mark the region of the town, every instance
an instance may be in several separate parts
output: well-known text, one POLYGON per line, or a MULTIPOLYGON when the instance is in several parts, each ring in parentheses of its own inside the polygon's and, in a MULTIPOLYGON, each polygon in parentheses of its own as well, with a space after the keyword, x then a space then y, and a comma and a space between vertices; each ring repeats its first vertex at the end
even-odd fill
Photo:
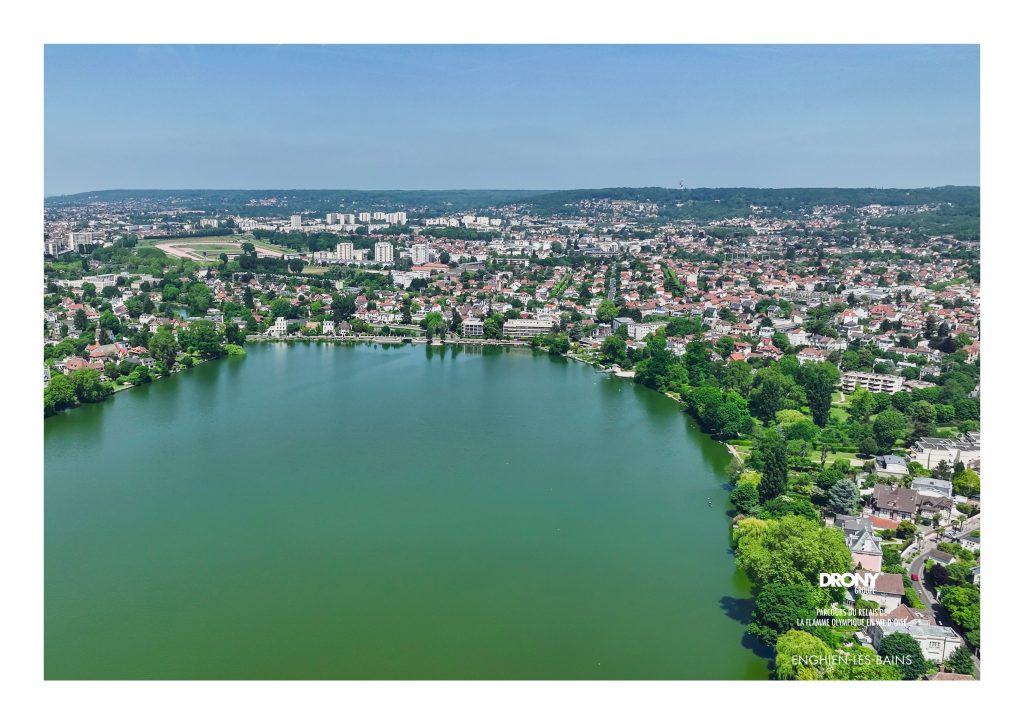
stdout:
POLYGON ((967 679, 980 677, 980 247, 977 187, 929 189, 613 189, 549 192, 396 192, 392 195, 349 192, 104 192, 47 199, 44 239, 44 414, 52 415, 226 356, 243 357, 246 345, 272 343, 507 344, 569 358, 668 395, 730 451, 731 523, 737 565, 751 581, 755 598, 748 632, 775 650, 775 677, 795 679, 967 679), (878 574, 848 577, 851 586, 819 587, 821 575, 878 574), (828 609, 830 625, 812 625, 828 609))

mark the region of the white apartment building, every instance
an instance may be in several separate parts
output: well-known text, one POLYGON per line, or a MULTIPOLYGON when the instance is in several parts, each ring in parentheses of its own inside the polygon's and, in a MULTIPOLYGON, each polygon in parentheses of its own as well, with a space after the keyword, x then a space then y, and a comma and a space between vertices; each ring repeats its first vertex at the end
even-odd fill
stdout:
POLYGON ((340 223, 344 225, 356 225, 356 214, 341 214, 340 216, 341 218, 340 223))
POLYGON ((414 244, 410 249, 411 257, 413 264, 424 264, 430 262, 430 253, 429 244, 414 244))
POLYGON ((344 261, 348 261, 353 259, 353 251, 354 247, 352 242, 341 242, 336 245, 335 251, 338 259, 344 261))
POLYGON ((341 214, 337 213, 328 213, 326 216, 326 223, 329 225, 335 225, 340 223, 341 214))
POLYGON ((858 386, 873 392, 881 392, 892 394, 899 391, 903 388, 904 378, 899 376, 853 371, 848 371, 843 373, 841 380, 841 387, 844 392, 853 392, 858 386))
POLYGON ((302 229, 302 218, 300 214, 295 214, 290 216, 290 227, 293 229, 302 229))
POLYGON ((368 222, 371 220, 371 216, 369 212, 360 212, 358 215, 359 222, 368 222))
POLYGON ((287 320, 283 317, 279 317, 274 320, 274 324, 268 330, 270 336, 277 337, 281 337, 287 335, 287 320))
POLYGON ((484 324, 483 320, 474 318, 468 318, 463 320, 462 325, 462 336, 467 337, 484 337, 484 324))
POLYGON ((508 337, 516 339, 532 338, 537 335, 543 335, 551 333, 555 325, 552 320, 530 319, 514 319, 506 322, 503 326, 503 334, 508 337))
POLYGON ((377 242, 374 247, 374 260, 380 263, 393 263, 394 257, 392 244, 388 242, 377 242))

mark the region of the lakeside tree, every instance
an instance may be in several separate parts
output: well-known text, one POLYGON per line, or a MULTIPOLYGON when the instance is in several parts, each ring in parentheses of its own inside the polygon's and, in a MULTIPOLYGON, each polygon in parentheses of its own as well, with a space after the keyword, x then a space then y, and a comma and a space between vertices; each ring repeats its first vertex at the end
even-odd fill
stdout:
POLYGON ((68 377, 62 374, 55 374, 51 378, 44 391, 44 415, 51 415, 64 409, 68 409, 76 404, 76 399, 74 387, 68 377))
POLYGON ((779 635, 797 627, 797 622, 801 619, 814 619, 819 601, 818 591, 807 582, 790 583, 770 582, 757 593, 751 622, 748 626, 748 632, 769 644, 775 644, 779 635))
MULTIPOLYGON (((841 531, 798 515, 790 515, 777 519, 746 518, 738 522, 734 532, 737 565, 743 570, 758 589, 772 582, 795 584, 806 583, 816 587, 818 574, 822 571, 849 571, 852 567, 852 559, 841 531)), ((824 598, 825 589, 815 589, 824 598)))
POLYGON ((178 348, 178 343, 173 332, 166 327, 160 327, 152 337, 148 348, 151 356, 156 360, 161 363, 169 370, 173 367, 177 356, 178 348))
POLYGON ((81 368, 71 373, 68 377, 77 400, 84 403, 99 402, 109 396, 112 392, 111 386, 102 382, 98 371, 91 368, 81 368))
POLYGON ((737 484, 730 494, 730 503, 736 512, 746 514, 750 514, 756 510, 760 501, 757 486, 748 482, 742 482, 737 484))
POLYGON ((181 333, 182 339, 182 346, 206 358, 217 357, 223 353, 223 340, 221 334, 213 323, 207 320, 195 320, 181 333))
POLYGON ((805 631, 793 629, 778 637, 776 643, 775 678, 785 680, 821 680, 834 678, 834 665, 829 662, 835 653, 824 641, 805 631), (818 662, 811 664, 806 662, 818 662))

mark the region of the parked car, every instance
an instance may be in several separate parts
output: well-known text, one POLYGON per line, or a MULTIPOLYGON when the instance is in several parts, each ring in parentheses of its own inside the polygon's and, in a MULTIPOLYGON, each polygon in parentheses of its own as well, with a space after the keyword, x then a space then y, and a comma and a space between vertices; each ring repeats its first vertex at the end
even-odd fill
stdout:
POLYGON ((920 580, 919 575, 916 573, 912 573, 910 577, 911 577, 911 580, 916 582, 920 580))

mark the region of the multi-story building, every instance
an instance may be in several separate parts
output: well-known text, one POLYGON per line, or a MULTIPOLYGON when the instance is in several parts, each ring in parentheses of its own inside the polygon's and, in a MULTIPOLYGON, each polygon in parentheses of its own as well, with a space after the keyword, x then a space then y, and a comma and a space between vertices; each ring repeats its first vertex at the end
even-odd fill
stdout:
POLYGON ((300 214, 295 214, 290 216, 290 225, 292 229, 302 229, 302 218, 300 214))
POLYGON ((410 251, 413 264, 424 264, 430 262, 430 251, 429 244, 423 243, 425 244, 415 244, 411 246, 410 251))
POLYGON ((334 225, 340 223, 341 214, 337 213, 328 213, 326 216, 326 223, 329 225, 334 225))
POLYGON ((354 247, 352 242, 341 242, 336 245, 336 254, 338 259, 344 261, 348 261, 353 259, 353 251, 354 247))
POLYGON ((844 392, 853 392, 858 386, 873 392, 881 392, 891 394, 899 391, 903 388, 904 378, 900 376, 853 371, 848 371, 843 373, 841 380, 841 387, 844 392))
POLYGON ((503 326, 503 334, 508 337, 516 339, 531 338, 535 336, 549 334, 556 324, 551 320, 533 319, 514 319, 506 322, 503 326))
POLYGON ((475 318, 468 318, 463 320, 462 325, 462 336, 467 337, 484 337, 484 324, 483 320, 475 318))
POLYGON ((945 461, 951 468, 958 461, 967 467, 980 468, 980 432, 975 433, 966 433, 959 438, 954 440, 941 438, 920 438, 910 450, 910 456, 912 460, 929 469, 933 469, 938 466, 940 462, 945 461))
POLYGON ((358 215, 358 220, 362 223, 369 222, 371 219, 371 214, 368 212, 360 212, 358 215))
POLYGON ((274 320, 273 324, 268 331, 270 336, 277 337, 285 336, 287 333, 287 319, 283 317, 279 317, 274 320))
POLYGON ((379 263, 393 263, 394 258, 393 251, 393 245, 389 242, 377 242, 374 247, 374 260, 379 263))
POLYGON ((891 623, 877 623, 869 627, 868 632, 871 637, 873 647, 877 650, 886 636, 897 633, 907 634, 917 641, 925 658, 932 661, 939 662, 947 660, 962 643, 961 639, 951 627, 923 624, 891 623))

